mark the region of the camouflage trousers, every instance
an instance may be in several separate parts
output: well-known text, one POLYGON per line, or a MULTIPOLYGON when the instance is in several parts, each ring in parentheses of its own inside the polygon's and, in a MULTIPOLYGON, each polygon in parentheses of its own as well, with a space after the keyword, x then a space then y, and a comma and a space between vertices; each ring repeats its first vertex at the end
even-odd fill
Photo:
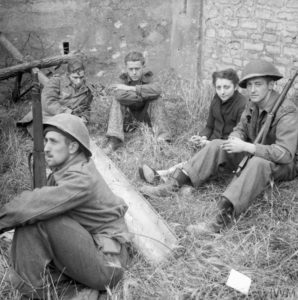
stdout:
POLYGON ((152 129, 154 134, 160 139, 168 141, 171 140, 171 136, 165 109, 164 102, 160 98, 155 100, 150 101, 146 101, 144 105, 140 108, 136 108, 132 105, 123 105, 118 102, 115 98, 113 98, 110 109, 109 116, 108 126, 106 136, 111 137, 115 137, 124 142, 124 124, 131 119, 148 124, 152 129))

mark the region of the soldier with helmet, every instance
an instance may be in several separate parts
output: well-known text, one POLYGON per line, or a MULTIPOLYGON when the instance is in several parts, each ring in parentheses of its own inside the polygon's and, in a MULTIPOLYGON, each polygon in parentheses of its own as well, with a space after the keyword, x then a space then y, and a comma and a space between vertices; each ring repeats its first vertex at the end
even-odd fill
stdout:
POLYGON ((227 227, 231 226, 233 220, 248 208, 256 197, 267 188, 272 178, 276 181, 293 179, 296 175, 295 162, 295 154, 298 142, 298 112, 295 104, 286 99, 279 108, 263 145, 253 143, 279 94, 274 89, 275 82, 283 77, 274 65, 264 60, 254 60, 247 64, 244 68, 239 85, 247 90, 249 100, 239 122, 232 132, 227 140, 215 139, 209 143, 180 169, 176 170, 169 182, 155 188, 157 189, 172 190, 187 184, 197 187, 202 185, 213 176, 224 169, 231 171, 236 170, 239 163, 246 154, 250 154, 251 158, 238 177, 234 177, 218 201, 218 209, 216 217, 212 220, 188 226, 187 231, 194 233, 212 232, 216 233, 227 227))
POLYGON ((48 177, 46 186, 29 191, 25 191, 0 209, 0 233, 15 228, 11 252, 12 267, 6 273, 5 280, 10 282, 21 294, 33 299, 46 299, 49 292, 58 293, 63 291, 63 295, 75 295, 76 291, 85 288, 84 292, 89 291, 88 295, 115 285, 121 279, 124 269, 129 261, 128 248, 130 239, 124 217, 127 210, 127 206, 124 201, 113 193, 97 170, 91 156, 89 136, 87 128, 81 118, 73 115, 63 113, 50 118, 44 122, 45 153, 46 161, 52 172, 48 177))

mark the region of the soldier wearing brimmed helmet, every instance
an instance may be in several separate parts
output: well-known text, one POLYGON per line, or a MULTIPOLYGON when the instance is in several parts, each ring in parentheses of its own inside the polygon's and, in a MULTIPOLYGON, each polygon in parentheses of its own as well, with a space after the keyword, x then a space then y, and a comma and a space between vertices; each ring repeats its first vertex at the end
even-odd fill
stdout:
POLYGON ((195 225, 190 225, 187 230, 194 233, 211 232, 219 232, 224 228, 232 225, 232 221, 248 208, 252 202, 269 184, 271 179, 277 180, 291 180, 296 176, 295 161, 295 154, 298 142, 298 114, 296 106, 290 100, 285 100, 278 110, 263 145, 253 143, 279 94, 273 89, 275 81, 283 77, 274 65, 264 60, 255 60, 250 62, 244 67, 239 84, 241 88, 246 88, 249 97, 249 101, 238 124, 230 135, 228 141, 217 140, 213 141, 204 148, 205 154, 191 160, 184 168, 184 172, 189 175, 191 181, 195 186, 199 186, 223 168, 235 170, 244 155, 250 153, 251 157, 239 176, 235 176, 230 184, 222 195, 218 203, 218 213, 215 219, 208 222, 201 222, 195 225))
POLYGON ((44 122, 45 150, 46 161, 52 172, 48 178, 46 186, 30 191, 25 191, 0 209, 0 233, 15 228, 14 238, 12 248, 12 266, 7 273, 5 280, 10 281, 14 287, 29 298, 44 299, 48 292, 56 293, 63 290, 63 295, 77 293, 77 287, 70 282, 80 283, 85 289, 80 292, 87 300, 99 290, 105 290, 108 286, 113 287, 121 278, 129 259, 127 249, 130 239, 124 219, 127 207, 123 200, 114 194, 98 172, 91 157, 89 134, 84 122, 78 117, 70 114, 58 114, 44 122), (51 286, 45 286, 44 282, 52 282, 51 286), (58 288, 64 283, 63 289, 58 288))

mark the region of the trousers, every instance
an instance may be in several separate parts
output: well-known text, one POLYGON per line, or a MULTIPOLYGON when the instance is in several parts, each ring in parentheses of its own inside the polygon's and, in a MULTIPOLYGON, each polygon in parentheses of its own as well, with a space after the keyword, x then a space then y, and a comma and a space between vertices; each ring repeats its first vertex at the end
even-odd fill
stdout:
POLYGON ((68 283, 72 281, 87 287, 98 290, 104 290, 108 287, 114 287, 123 276, 125 266, 129 263, 129 256, 125 245, 121 245, 119 253, 106 253, 97 247, 91 234, 76 221, 66 216, 59 216, 48 220, 39 222, 35 224, 17 228, 14 235, 11 251, 11 262, 12 266, 8 278, 13 286, 22 294, 30 298, 44 299, 53 285, 57 291, 68 283))
MULTIPOLYGON (((260 157, 253 156, 249 161, 239 176, 235 175, 230 183, 222 195, 226 198, 233 204, 236 216, 242 213, 250 206, 252 201, 262 192, 266 189, 272 178, 276 181, 281 181, 292 180, 296 175, 296 171, 294 162, 282 165, 267 160, 260 157)), ((189 176, 193 185, 198 187, 222 171, 225 170, 231 171, 236 170, 239 163, 244 155, 242 154, 230 154, 223 150, 221 146, 224 142, 224 140, 215 139, 206 145, 206 146, 197 153, 185 164, 183 168, 189 176)))
POLYGON ((154 134, 159 138, 166 140, 170 140, 171 136, 166 115, 164 104, 162 100, 158 99, 150 101, 146 101, 142 107, 134 108, 132 104, 132 106, 122 104, 117 100, 113 97, 110 109, 109 116, 108 126, 106 135, 109 137, 115 137, 124 142, 124 131, 123 127, 127 111, 138 121, 143 122, 147 124, 152 127, 154 134))

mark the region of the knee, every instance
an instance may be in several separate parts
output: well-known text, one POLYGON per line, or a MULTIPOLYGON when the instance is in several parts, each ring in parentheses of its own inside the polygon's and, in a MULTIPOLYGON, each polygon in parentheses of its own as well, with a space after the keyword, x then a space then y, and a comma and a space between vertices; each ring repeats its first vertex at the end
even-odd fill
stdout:
POLYGON ((41 228, 42 227, 48 231, 59 231, 66 226, 70 227, 75 221, 69 217, 65 216, 61 215, 63 216, 57 216, 44 221, 39 222, 38 224, 41 228))
POLYGON ((271 170, 271 164, 273 163, 263 158, 259 157, 252 157, 248 162, 247 167, 250 168, 255 169, 259 171, 264 170, 271 170))

